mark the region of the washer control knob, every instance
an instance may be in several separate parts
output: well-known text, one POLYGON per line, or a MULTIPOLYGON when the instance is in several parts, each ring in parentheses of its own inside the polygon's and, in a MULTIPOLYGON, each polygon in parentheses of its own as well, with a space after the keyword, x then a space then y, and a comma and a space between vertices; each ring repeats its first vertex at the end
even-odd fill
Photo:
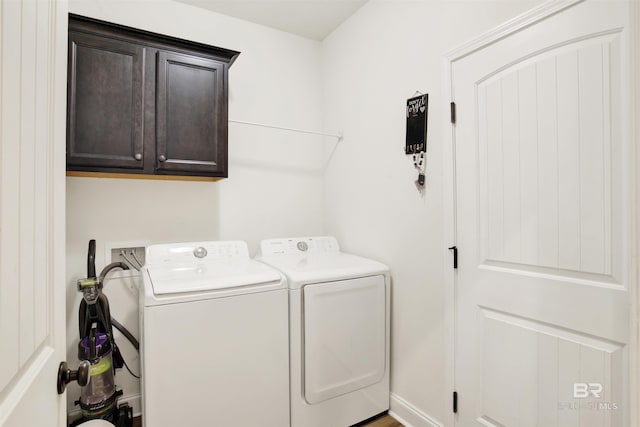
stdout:
POLYGON ((202 247, 198 247, 194 249, 193 253, 196 258, 203 258, 207 256, 207 252, 206 248, 202 247))
POLYGON ((302 241, 301 241, 297 243, 297 246, 298 250, 303 251, 303 252, 308 250, 308 245, 306 242, 302 241))

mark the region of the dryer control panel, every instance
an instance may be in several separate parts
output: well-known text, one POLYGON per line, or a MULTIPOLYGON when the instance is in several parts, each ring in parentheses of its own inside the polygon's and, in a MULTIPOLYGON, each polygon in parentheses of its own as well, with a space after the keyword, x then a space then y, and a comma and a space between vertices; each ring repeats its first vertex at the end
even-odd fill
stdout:
POLYGON ((260 247, 262 256, 284 255, 310 253, 339 253, 340 251, 337 240, 331 236, 321 236, 319 237, 311 237, 289 238, 271 239, 263 240, 260 247))

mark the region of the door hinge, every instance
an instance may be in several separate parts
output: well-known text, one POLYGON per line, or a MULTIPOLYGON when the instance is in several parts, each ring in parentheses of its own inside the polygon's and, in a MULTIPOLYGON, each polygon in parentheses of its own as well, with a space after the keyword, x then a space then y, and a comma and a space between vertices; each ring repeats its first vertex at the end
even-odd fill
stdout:
POLYGON ((454 391, 453 394, 453 413, 457 413, 458 409, 458 395, 456 391, 454 391))
POLYGON ((455 102, 451 102, 450 105, 451 123, 454 124, 456 123, 456 104, 455 102))
POLYGON ((453 268, 456 269, 458 268, 458 251, 457 246, 454 246, 447 248, 451 251, 453 251, 453 268))

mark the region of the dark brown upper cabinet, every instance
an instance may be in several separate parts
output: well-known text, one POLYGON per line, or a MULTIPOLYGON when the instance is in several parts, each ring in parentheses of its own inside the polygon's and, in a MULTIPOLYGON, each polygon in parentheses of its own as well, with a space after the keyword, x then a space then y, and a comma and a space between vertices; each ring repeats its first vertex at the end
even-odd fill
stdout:
POLYGON ((233 51, 147 32, 70 14, 69 29, 67 139, 67 175, 95 175, 140 176, 227 177, 228 93, 228 68, 240 52, 233 51))

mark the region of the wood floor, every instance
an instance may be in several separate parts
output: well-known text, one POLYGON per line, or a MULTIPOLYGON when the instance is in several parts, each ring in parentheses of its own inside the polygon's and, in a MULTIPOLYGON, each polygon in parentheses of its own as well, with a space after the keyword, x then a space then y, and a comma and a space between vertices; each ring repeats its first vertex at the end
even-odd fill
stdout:
POLYGON ((369 420, 363 424, 358 424, 358 427, 403 427, 403 425, 388 414, 384 414, 373 419, 369 420))
MULTIPOLYGON (((402 427, 404 426, 388 414, 384 414, 374 419, 369 420, 365 423, 356 425, 359 427, 402 427)), ((133 427, 141 427, 141 417, 135 417, 134 420, 133 427)))

